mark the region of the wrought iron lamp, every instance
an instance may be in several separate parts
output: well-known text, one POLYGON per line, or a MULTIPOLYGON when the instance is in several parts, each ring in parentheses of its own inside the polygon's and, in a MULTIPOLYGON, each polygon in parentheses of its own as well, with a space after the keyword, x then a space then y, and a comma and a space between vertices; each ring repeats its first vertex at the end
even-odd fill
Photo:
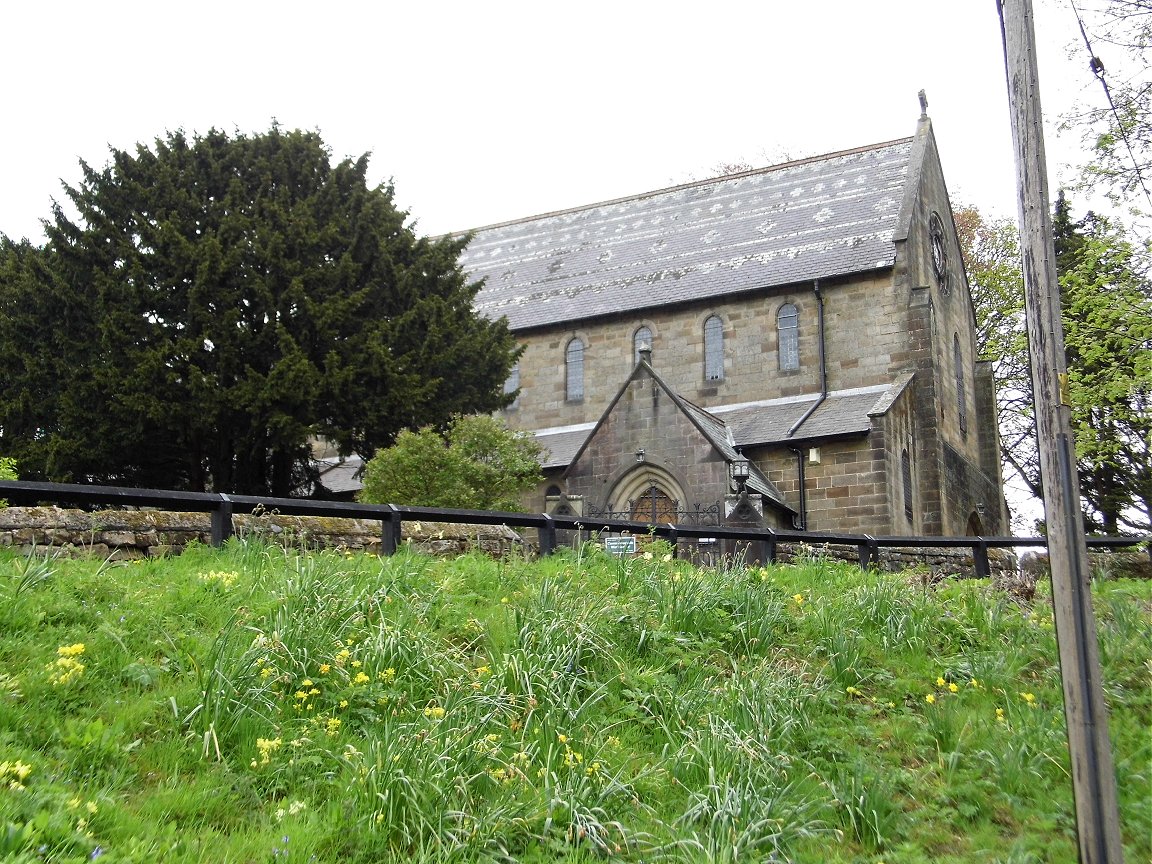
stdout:
POLYGON ((730 471, 731 479, 738 493, 745 492, 750 473, 750 466, 749 461, 738 452, 736 457, 730 464, 730 471))

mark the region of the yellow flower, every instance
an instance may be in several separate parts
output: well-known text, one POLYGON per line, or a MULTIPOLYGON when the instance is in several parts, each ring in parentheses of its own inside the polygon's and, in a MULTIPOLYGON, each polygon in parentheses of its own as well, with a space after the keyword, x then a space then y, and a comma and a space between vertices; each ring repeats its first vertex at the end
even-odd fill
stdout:
POLYGON ((566 744, 569 740, 567 736, 563 734, 557 734, 557 738, 560 744, 566 744))
POLYGON ((357 673, 353 680, 353 684, 362 684, 366 683, 371 680, 369 676, 365 673, 361 671, 357 673))
POLYGON ((805 601, 804 595, 802 593, 798 593, 794 595, 792 599, 799 605, 802 605, 805 601))
POLYGON ((948 688, 950 692, 954 693, 958 692, 959 688, 956 683, 952 682, 953 683, 949 683, 948 688))
POLYGON ((384 682, 390 682, 394 680, 396 675, 396 670, 390 666, 382 672, 377 674, 379 679, 384 682))
POLYGON ((1005 722, 1004 709, 997 707, 995 710, 996 721, 1005 722))
POLYGON ((947 682, 943 677, 938 677, 936 680, 936 687, 944 687, 947 682))
POLYGON ((319 668, 319 673, 322 675, 326 675, 330 672, 331 666, 328 664, 321 664, 319 668))
POLYGON ((933 704, 936 702, 936 698, 934 694, 929 694, 925 696, 925 701, 929 704, 933 704))
POLYGON ((260 676, 262 679, 266 679, 272 676, 275 673, 271 667, 265 666, 260 670, 260 676))
POLYGON ((339 702, 339 707, 342 708, 347 708, 349 704, 348 700, 344 699, 339 702))
POLYGON ((302 688, 309 688, 314 686, 314 682, 310 679, 304 679, 301 683, 302 688))
POLYGON ((98 804, 94 801, 88 801, 85 806, 89 814, 96 814, 98 809, 98 804))
POLYGON ((362 666, 362 662, 359 660, 355 660, 350 664, 354 668, 359 668, 362 666))
POLYGON ((446 713, 444 707, 434 706, 429 706, 424 709, 424 716, 434 719, 440 719, 444 717, 446 713))
POLYGON ((972 678, 969 683, 971 687, 975 688, 979 688, 980 685, 977 679, 973 678, 972 678))
POLYGON ((279 738, 272 739, 258 738, 256 742, 257 748, 261 757, 261 764, 269 764, 271 755, 281 747, 283 739, 279 738))
POLYGON ((1030 706, 1035 707, 1036 699, 1035 695, 1030 692, 1024 692, 1020 694, 1020 695, 1026 703, 1030 706))
POLYGON ((339 718, 333 717, 327 720, 326 725, 326 734, 330 737, 335 736, 338 732, 343 722, 339 718))

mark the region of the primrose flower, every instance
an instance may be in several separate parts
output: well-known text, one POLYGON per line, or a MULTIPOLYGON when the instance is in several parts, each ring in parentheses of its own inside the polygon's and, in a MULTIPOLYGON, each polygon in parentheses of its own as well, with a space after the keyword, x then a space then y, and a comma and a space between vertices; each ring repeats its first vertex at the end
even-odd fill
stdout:
POLYGON ((943 677, 938 677, 936 680, 936 686, 941 688, 945 686, 947 682, 943 677))
POLYGON ((371 680, 369 676, 365 673, 361 671, 357 673, 352 682, 357 685, 366 683, 371 680))
POLYGON ((326 675, 330 672, 331 668, 330 664, 321 664, 319 667, 319 675, 326 675))
POLYGON ((997 707, 995 711, 996 720, 1000 722, 1005 722, 1006 718, 1005 717, 1003 708, 997 707))
POLYGON ((69 646, 61 646, 57 648, 58 659, 52 663, 47 664, 46 668, 49 672, 49 680, 54 686, 67 685, 81 676, 86 668, 84 664, 75 659, 84 653, 85 649, 84 643, 76 643, 69 646))
POLYGON ((1019 694, 1025 702, 1031 707, 1035 707, 1036 703, 1036 698, 1034 694, 1030 692, 1024 692, 1019 694))
POLYGON ((17 760, 0 762, 0 788, 7 788, 11 791, 17 792, 25 789, 24 782, 32 772, 32 766, 17 760))
POLYGON ((650 551, 646 551, 643 555, 643 559, 647 561, 651 561, 653 559, 653 555, 650 551))
POLYGON ((424 709, 424 716, 434 719, 440 719, 444 717, 446 712, 444 708, 439 706, 429 706, 424 709))
POLYGON ((396 671, 392 666, 377 674, 378 679, 386 683, 392 682, 395 679, 396 671))
POLYGON ((976 678, 972 678, 969 683, 970 686, 974 688, 978 688, 981 686, 976 678))
POLYGON ((954 682, 948 684, 948 690, 952 693, 956 693, 959 689, 958 685, 954 682))
POLYGON ((929 694, 925 696, 925 701, 930 705, 936 703, 936 696, 933 694, 929 694))
POLYGON ((797 605, 802 605, 805 601, 804 595, 801 593, 796 593, 792 598, 797 605))
POLYGON ((272 739, 258 738, 256 743, 261 759, 260 764, 269 764, 271 755, 281 747, 283 739, 279 738, 272 739))

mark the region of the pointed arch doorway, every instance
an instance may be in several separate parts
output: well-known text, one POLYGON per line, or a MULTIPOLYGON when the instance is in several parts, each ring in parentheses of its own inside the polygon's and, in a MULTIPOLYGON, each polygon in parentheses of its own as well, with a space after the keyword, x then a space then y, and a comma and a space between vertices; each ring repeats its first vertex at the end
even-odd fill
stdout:
POLYGON ((626 512, 629 520, 659 524, 677 523, 685 494, 673 476, 665 470, 650 464, 646 464, 637 467, 619 480, 609 497, 610 504, 609 509, 619 512, 626 512))

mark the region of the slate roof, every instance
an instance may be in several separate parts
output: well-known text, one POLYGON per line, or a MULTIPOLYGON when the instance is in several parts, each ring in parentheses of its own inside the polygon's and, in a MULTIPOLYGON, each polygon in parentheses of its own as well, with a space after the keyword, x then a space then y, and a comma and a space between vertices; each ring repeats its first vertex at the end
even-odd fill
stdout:
POLYGON ((542 460, 542 468, 563 468, 569 465, 582 445, 596 425, 594 422, 569 426, 541 429, 534 432, 537 441, 544 449, 542 460))
POLYGON ((895 259, 894 237, 908 176, 913 139, 908 138, 478 229, 459 261, 471 278, 487 280, 475 299, 474 308, 491 319, 507 316, 511 330, 530 328, 892 266, 895 259))
POLYGON ((871 416, 882 415, 913 378, 913 373, 904 373, 889 384, 835 391, 830 392, 814 413, 789 437, 788 432, 818 400, 818 393, 797 397, 714 407, 709 411, 728 426, 737 445, 743 447, 810 439, 848 436, 867 433, 871 427, 871 416))
POLYGON ((342 494, 358 492, 362 487, 362 475, 364 464, 362 457, 354 455, 346 458, 332 457, 318 460, 320 468, 319 481, 331 494, 342 494))
MULTIPOLYGON (((817 394, 714 407, 706 410, 665 388, 681 409, 686 412, 721 454, 729 461, 737 457, 739 448, 866 434, 871 430, 871 418, 884 414, 912 380, 913 372, 901 374, 893 383, 830 392, 814 413, 789 437, 788 432, 818 400, 817 394)), ((567 427, 539 430, 534 434, 548 452, 542 467, 560 468, 569 466, 597 424, 587 423, 567 427)), ((753 488, 778 499, 780 493, 754 467, 753 488)), ((664 383, 654 371, 653 376, 664 383)))

